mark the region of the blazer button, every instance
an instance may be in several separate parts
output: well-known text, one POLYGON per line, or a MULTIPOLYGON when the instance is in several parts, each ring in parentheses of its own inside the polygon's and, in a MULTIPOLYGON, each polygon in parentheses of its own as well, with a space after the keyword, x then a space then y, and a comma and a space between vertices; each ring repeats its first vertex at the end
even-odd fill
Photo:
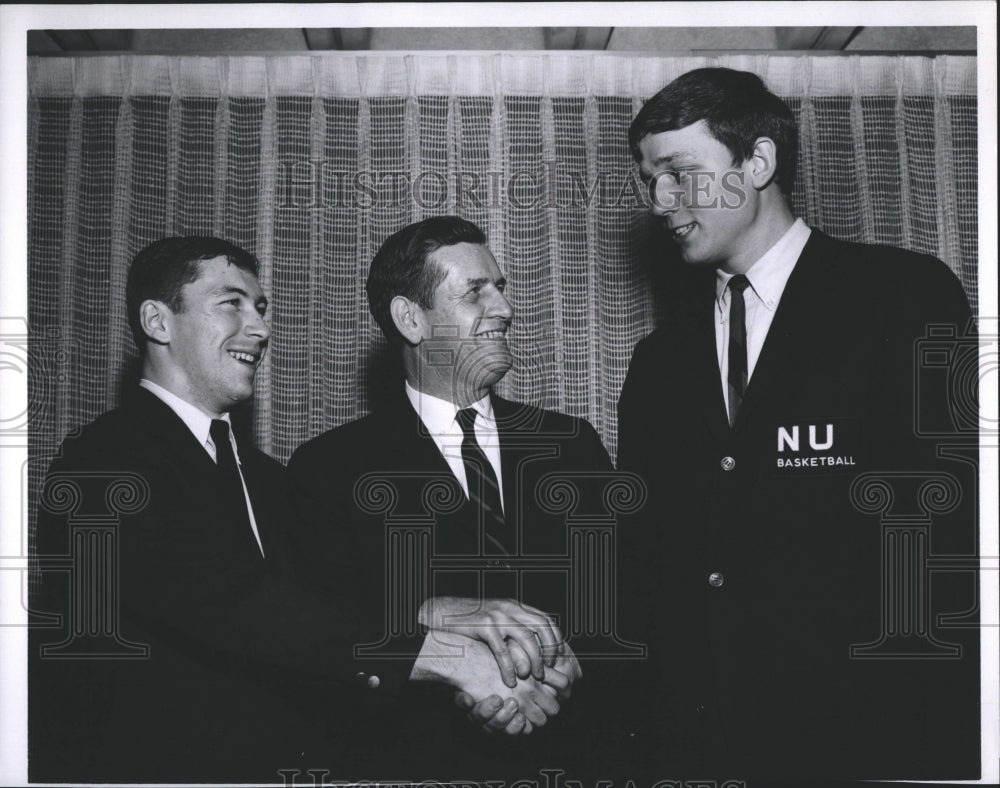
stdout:
POLYGON ((377 675, 373 675, 368 678, 367 682, 367 686, 372 689, 377 689, 380 685, 380 679, 377 675))
POLYGON ((363 682, 364 681, 368 678, 366 673, 364 672, 358 672, 355 677, 359 682, 363 682))
POLYGON ((724 575, 719 572, 714 572, 709 575, 708 581, 711 587, 721 587, 724 583, 724 575))
POLYGON ((721 466, 724 471, 730 471, 735 468, 736 462, 734 458, 729 456, 725 456, 721 461, 721 466))

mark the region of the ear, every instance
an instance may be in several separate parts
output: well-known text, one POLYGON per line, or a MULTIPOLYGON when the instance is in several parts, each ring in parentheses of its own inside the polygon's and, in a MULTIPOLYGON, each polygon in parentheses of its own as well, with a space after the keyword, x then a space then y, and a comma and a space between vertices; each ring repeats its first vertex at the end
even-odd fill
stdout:
POLYGON ((747 163, 747 174, 751 185, 758 190, 762 190, 775 180, 777 172, 777 151, 775 143, 770 138, 762 137, 756 140, 752 154, 747 163))
POLYGON ((402 336, 412 345, 418 345, 424 338, 424 327, 423 312, 419 305, 404 296, 398 295, 391 300, 390 307, 390 312, 395 326, 402 336))
POLYGON ((150 299, 143 302, 139 308, 139 321, 143 332, 151 343, 163 345, 168 344, 170 340, 170 317, 173 313, 165 303, 150 299))

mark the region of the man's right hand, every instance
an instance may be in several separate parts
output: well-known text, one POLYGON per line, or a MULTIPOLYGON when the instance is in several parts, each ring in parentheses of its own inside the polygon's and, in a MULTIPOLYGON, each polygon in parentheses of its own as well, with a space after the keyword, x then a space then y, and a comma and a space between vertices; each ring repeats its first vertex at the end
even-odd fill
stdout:
POLYGON ((496 661, 503 682, 510 688, 516 688, 518 677, 530 676, 540 682, 545 678, 545 665, 552 666, 563 652, 564 640, 561 632, 552 619, 543 611, 510 599, 484 599, 465 597, 434 597, 425 600, 419 611, 419 622, 430 629, 455 633, 483 642, 488 646, 496 661), (520 651, 513 654, 508 644, 508 639, 520 647, 520 651))
POLYGON ((431 630, 428 634, 411 673, 411 680, 438 681, 449 684, 469 698, 456 697, 456 701, 470 713, 470 719, 490 730, 504 730, 509 733, 523 733, 544 725, 548 718, 558 713, 560 706, 554 690, 530 676, 517 683, 516 687, 510 689, 501 681, 494 656, 484 644, 476 640, 450 632, 431 630), (472 707, 468 707, 468 699, 473 701, 472 707))
POLYGON ((468 693, 459 691, 455 695, 456 706, 467 712, 469 721, 481 727, 488 733, 500 732, 513 736, 530 734, 533 729, 532 723, 519 711, 516 700, 512 697, 505 700, 496 695, 490 696, 477 703, 468 693))

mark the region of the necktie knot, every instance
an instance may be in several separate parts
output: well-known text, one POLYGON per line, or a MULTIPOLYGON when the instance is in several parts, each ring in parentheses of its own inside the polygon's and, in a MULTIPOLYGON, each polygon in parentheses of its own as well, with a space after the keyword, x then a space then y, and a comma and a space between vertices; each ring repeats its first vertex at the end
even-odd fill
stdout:
POLYGON ((734 276, 729 280, 728 285, 731 291, 734 291, 741 294, 750 284, 748 279, 744 274, 734 276))
POLYGON ((213 419, 210 425, 210 435, 214 444, 215 444, 217 457, 221 446, 229 443, 229 425, 225 420, 219 419, 213 419))
POLYGON ((456 418, 463 432, 465 438, 474 438, 474 427, 477 414, 475 408, 466 408, 458 411, 456 418))

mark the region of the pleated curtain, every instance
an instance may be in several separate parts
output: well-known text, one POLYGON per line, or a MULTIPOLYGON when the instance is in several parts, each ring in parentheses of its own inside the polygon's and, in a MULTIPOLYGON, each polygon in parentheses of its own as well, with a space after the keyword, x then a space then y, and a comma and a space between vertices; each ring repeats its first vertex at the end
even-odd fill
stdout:
POLYGON ((251 423, 258 447, 284 461, 301 442, 369 411, 384 342, 367 309, 363 286, 372 257, 386 236, 408 223, 436 214, 458 214, 481 225, 506 276, 516 315, 510 340, 518 363, 498 388, 504 396, 588 418, 615 455, 616 403, 633 347, 657 322, 657 299, 650 272, 658 252, 643 245, 648 233, 640 185, 627 145, 627 127, 644 100, 685 70, 713 64, 753 71, 790 104, 799 119, 801 144, 794 208, 809 224, 842 239, 896 245, 939 256, 958 274, 975 306, 977 299, 977 107, 974 57, 776 56, 689 58, 573 53, 511 54, 344 54, 278 57, 113 56, 28 58, 28 233, 30 384, 33 412, 29 489, 32 494, 63 436, 119 402, 123 376, 137 355, 125 318, 125 280, 130 259, 143 246, 165 235, 211 234, 231 240, 258 255, 271 305, 272 342, 258 379, 251 423))

